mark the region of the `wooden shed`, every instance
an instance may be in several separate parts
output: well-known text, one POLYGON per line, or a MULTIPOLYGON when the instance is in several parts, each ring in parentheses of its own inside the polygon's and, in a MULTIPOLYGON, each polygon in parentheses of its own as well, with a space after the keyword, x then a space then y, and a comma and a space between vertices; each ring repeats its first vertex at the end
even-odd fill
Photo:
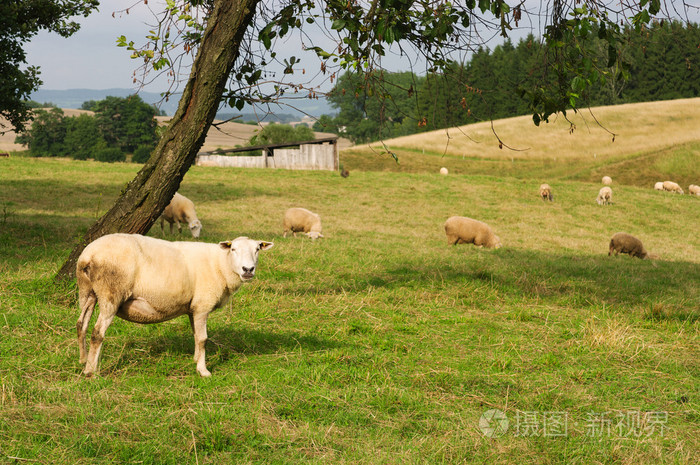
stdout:
POLYGON ((300 170, 339 170, 339 158, 337 144, 338 137, 327 138, 308 141, 280 144, 253 146, 207 152, 199 152, 194 164, 200 166, 240 167, 247 168, 270 168, 300 170), (260 154, 250 154, 255 151, 260 154))

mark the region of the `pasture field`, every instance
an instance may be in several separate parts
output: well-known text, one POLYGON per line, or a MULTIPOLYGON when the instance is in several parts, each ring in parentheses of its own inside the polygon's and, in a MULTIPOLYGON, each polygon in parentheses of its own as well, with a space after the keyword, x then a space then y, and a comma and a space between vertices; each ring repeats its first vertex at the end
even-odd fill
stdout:
MULTIPOLYGON (((192 358, 194 344, 187 317, 145 327, 116 319, 107 332, 99 376, 89 380, 80 375, 75 326, 78 314, 75 282, 55 282, 52 278, 78 237, 107 208, 139 166, 14 157, 0 161, 0 463, 101 464, 341 463, 694 464, 700 462, 700 238, 700 199, 614 183, 614 204, 603 208, 594 203, 600 184, 549 177, 556 201, 544 204, 536 193, 540 183, 512 173, 471 174, 399 173, 352 170, 347 180, 335 173, 192 167, 179 191, 196 202, 204 242, 215 242, 243 235, 276 243, 260 257, 258 275, 208 320, 207 365, 214 375, 209 379, 198 378, 192 358), (456 213, 489 222, 504 244, 497 251, 446 244, 442 223, 456 213), (321 214, 326 238, 316 242, 300 237, 282 238, 282 214, 289 206, 303 206, 321 214), (619 230, 637 235, 659 261, 606 256, 610 236, 619 230)), ((157 223, 149 234, 163 237, 157 223)))
POLYGON ((560 115, 536 128, 529 115, 422 133, 355 147, 343 152, 344 166, 349 169, 401 172, 437 172, 442 165, 455 174, 495 174, 542 180, 559 179, 599 182, 603 175, 610 175, 617 184, 636 185, 640 187, 652 187, 656 181, 674 180, 687 189, 688 184, 698 184, 700 172, 700 98, 599 107, 568 114, 568 119, 560 115), (388 152, 396 153, 400 163, 396 163, 388 152), (503 142, 503 149, 494 134, 503 142))

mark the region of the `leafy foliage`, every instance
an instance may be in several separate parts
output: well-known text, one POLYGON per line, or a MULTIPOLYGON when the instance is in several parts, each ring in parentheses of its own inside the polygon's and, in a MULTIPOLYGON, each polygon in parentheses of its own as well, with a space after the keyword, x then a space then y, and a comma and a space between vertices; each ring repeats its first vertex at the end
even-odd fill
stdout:
POLYGON ((295 127, 284 124, 275 124, 273 123, 266 126, 257 134, 252 137, 249 141, 249 145, 253 146, 255 145, 278 144, 313 140, 315 137, 312 129, 305 125, 299 125, 295 127))
MULTIPOLYGON (((95 117, 85 114, 74 117, 66 117, 61 109, 54 108, 49 111, 41 109, 35 111, 35 120, 30 128, 20 133, 16 142, 28 146, 30 153, 34 156, 69 156, 77 159, 98 158, 96 153, 107 147, 114 147, 124 153, 135 151, 141 146, 153 148, 158 137, 157 124, 154 118, 156 111, 154 107, 143 102, 139 97, 134 95, 126 98, 108 97, 104 100, 83 102, 83 107, 96 110, 95 117)), ((143 161, 147 160, 151 150, 147 148, 148 153, 143 161)), ((115 158, 112 154, 108 157, 115 158)))
POLYGON ((96 151, 95 156, 96 161, 112 163, 115 162, 125 161, 126 158, 124 153, 120 149, 116 147, 105 147, 96 151))
POLYGON ((19 134, 16 138, 16 142, 27 146, 33 156, 40 157, 48 157, 61 156, 65 153, 64 146, 64 141, 66 134, 66 129, 64 121, 64 113, 62 109, 58 108, 53 108, 48 111, 41 109, 35 110, 34 121, 30 130, 19 134))
POLYGON ((78 115, 80 116, 64 118, 66 132, 63 144, 63 153, 75 159, 84 160, 91 158, 95 158, 96 151, 106 147, 106 142, 99 132, 95 118, 87 114, 78 115))
POLYGON ((78 30, 80 24, 68 19, 79 15, 86 16, 98 6, 98 0, 30 0, 28 1, 0 1, 0 65, 0 116, 5 117, 16 130, 21 130, 31 115, 29 105, 25 103, 31 93, 40 86, 39 69, 35 66, 27 66, 26 54, 22 46, 41 30, 53 31, 66 38, 78 30))
MULTIPOLYGON (((553 51, 547 50, 539 40, 530 34, 514 45, 508 40, 491 50, 478 48, 467 63, 450 65, 441 72, 420 76, 410 73, 380 73, 371 85, 361 73, 349 72, 340 77, 328 98, 338 112, 336 117, 324 116, 321 120, 325 129, 345 136, 359 143, 488 120, 528 114, 532 111, 528 97, 557 82, 557 73, 544 64, 553 60, 553 51)), ((605 68, 609 78, 587 83, 576 82, 580 93, 576 98, 588 105, 608 105, 700 96, 700 67, 693 65, 700 62, 700 28, 691 22, 687 27, 677 22, 659 22, 638 32, 630 26, 623 31, 624 50, 621 68, 605 68)), ((599 39, 596 31, 589 48, 597 54, 596 61, 604 60, 608 52, 606 41, 599 39)))
POLYGON ((145 163, 150 157, 153 150, 153 146, 140 145, 142 146, 138 146, 132 155, 131 161, 135 163, 145 163))
POLYGON ((94 109, 98 127, 108 145, 118 147, 124 152, 132 152, 140 145, 154 145, 157 139, 156 132, 157 123, 154 118, 157 112, 154 106, 145 103, 137 94, 124 98, 110 96, 94 104, 94 109))

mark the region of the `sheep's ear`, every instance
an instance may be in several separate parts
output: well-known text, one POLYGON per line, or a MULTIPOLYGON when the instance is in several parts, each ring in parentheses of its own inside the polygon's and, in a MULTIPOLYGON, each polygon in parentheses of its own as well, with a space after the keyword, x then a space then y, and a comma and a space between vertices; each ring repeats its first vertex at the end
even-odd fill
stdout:
POLYGON ((232 244, 232 242, 230 241, 223 241, 225 242, 220 242, 219 245, 222 249, 230 249, 232 244))
POLYGON ((260 242, 259 243, 259 250, 267 250, 273 247, 275 243, 271 242, 262 241, 260 242))

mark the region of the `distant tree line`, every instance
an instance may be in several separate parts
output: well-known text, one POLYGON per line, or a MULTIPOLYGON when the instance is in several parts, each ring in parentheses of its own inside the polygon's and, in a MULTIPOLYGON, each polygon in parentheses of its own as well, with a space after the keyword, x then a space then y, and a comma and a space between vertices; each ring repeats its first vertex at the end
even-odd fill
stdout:
MULTIPOLYGON (((365 79, 352 72, 341 75, 329 96, 330 104, 339 111, 336 116, 322 115, 312 129, 318 131, 333 132, 360 143, 493 119, 529 114, 528 100, 535 98, 545 82, 555 82, 557 78, 546 64, 553 61, 556 50, 546 52, 536 38, 530 34, 515 45, 509 40, 491 50, 479 48, 467 63, 455 64, 443 73, 420 76, 410 72, 388 73, 382 72, 365 79)), ((598 73, 609 73, 615 78, 604 84, 595 80, 595 73, 589 89, 581 94, 588 105, 592 106, 697 97, 700 93, 700 30, 697 24, 684 25, 678 22, 654 23, 640 34, 629 29, 624 31, 627 46, 623 54, 625 67, 601 69, 598 73)), ((603 58, 610 52, 600 40, 600 53, 603 58)), ((590 31, 594 38, 598 31, 590 31)))
POLYGON ((87 114, 75 116, 66 116, 61 108, 35 109, 32 124, 17 136, 16 143, 26 145, 31 155, 38 157, 69 157, 80 160, 91 159, 108 162, 126 161, 126 154, 131 153, 133 162, 144 163, 148 158, 158 139, 158 125, 154 117, 159 113, 155 107, 146 103, 136 94, 125 98, 117 97, 108 97, 103 100, 83 102, 82 109, 94 112, 94 116, 87 114))

